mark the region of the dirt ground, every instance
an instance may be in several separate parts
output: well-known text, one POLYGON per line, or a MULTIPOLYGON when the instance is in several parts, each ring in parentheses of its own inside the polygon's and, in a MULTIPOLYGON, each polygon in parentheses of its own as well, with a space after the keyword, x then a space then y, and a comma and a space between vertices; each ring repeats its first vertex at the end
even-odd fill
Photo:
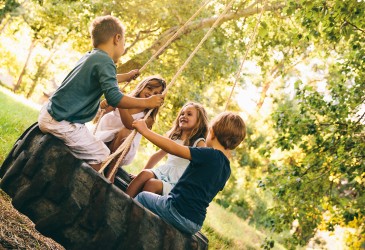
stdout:
POLYGON ((0 250, 7 249, 42 249, 63 250, 64 248, 60 245, 51 239, 43 236, 35 228, 34 223, 30 221, 27 217, 17 211, 11 204, 11 200, 7 194, 0 189, 0 250))

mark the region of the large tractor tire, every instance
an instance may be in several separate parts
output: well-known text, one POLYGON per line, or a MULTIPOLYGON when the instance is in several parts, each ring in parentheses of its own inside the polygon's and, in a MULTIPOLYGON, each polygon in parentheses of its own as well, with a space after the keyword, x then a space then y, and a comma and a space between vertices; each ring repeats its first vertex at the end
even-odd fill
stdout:
POLYGON ((38 125, 34 124, 20 137, 7 157, 0 169, 1 187, 12 199, 13 206, 32 220, 36 224, 36 229, 44 235, 50 237, 68 249, 208 249, 208 241, 200 232, 192 236, 183 233, 163 221, 157 216, 126 195, 121 189, 129 183, 128 174, 120 170, 117 177, 119 185, 114 185, 81 160, 74 157, 62 141, 50 135, 43 134, 39 129, 38 125))

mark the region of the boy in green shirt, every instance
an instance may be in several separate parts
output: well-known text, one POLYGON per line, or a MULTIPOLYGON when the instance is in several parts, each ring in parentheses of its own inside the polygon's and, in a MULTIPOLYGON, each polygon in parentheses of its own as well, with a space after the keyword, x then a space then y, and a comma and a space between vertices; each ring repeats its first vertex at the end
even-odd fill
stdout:
POLYGON ((100 97, 104 94, 108 104, 114 107, 127 109, 134 108, 154 108, 160 106, 163 101, 163 95, 157 95, 147 98, 136 98, 123 95, 120 90, 117 83, 123 81, 128 81, 139 75, 137 69, 125 74, 117 74, 116 68, 115 64, 124 53, 125 37, 125 33, 124 28, 119 19, 111 16, 103 16, 95 19, 92 23, 90 29, 92 41, 94 49, 83 56, 63 81, 61 85, 41 110, 38 120, 39 126, 42 132, 52 134, 65 142, 65 143, 76 157, 84 160, 97 171, 100 169, 102 163, 110 153, 108 147, 100 140, 95 137, 86 127, 85 123, 92 120, 96 115, 100 102, 100 97))

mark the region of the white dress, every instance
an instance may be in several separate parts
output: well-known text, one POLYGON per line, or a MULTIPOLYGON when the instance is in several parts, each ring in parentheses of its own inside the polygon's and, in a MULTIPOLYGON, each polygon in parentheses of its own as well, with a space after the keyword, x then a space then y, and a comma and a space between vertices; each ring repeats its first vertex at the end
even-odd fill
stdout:
MULTIPOLYGON (((165 163, 166 164, 164 164, 156 168, 151 169, 154 174, 155 174, 156 178, 162 181, 163 185, 163 190, 162 195, 167 195, 176 184, 186 169, 190 162, 189 160, 182 158, 176 156, 168 153, 168 157, 165 163)), ((205 139, 203 138, 199 138, 194 142, 193 147, 196 147, 197 143, 201 141, 205 141, 205 139)), ((175 142, 182 145, 184 141, 180 140, 176 140, 175 142)))
MULTIPOLYGON (((108 142, 112 141, 120 130, 126 126, 122 123, 118 109, 116 108, 115 110, 108 113, 103 116, 100 121, 96 131, 95 136, 104 142, 108 142)), ((129 151, 121 162, 121 166, 127 165, 131 163, 134 158, 139 146, 141 138, 142 137, 140 133, 136 133, 136 135, 132 143, 129 151)), ((132 115, 134 120, 141 119, 145 116, 144 112, 140 112, 132 115)))

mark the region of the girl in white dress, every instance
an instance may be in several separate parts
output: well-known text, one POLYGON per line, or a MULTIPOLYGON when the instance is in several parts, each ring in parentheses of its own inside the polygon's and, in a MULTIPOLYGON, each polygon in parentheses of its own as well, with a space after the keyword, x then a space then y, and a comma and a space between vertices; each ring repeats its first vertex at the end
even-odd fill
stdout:
MULTIPOLYGON (((140 191, 147 191, 162 195, 167 195, 175 185, 189 164, 189 161, 173 155, 167 154, 164 150, 160 150, 151 156, 144 169, 144 170, 135 177, 128 187, 126 191, 127 194, 134 198, 140 191), (156 168, 152 169, 166 154, 169 156, 166 163, 156 168)), ((176 119, 173 127, 168 133, 168 137, 181 144, 196 147, 205 147, 205 139, 208 129, 208 121, 206 112, 204 108, 200 103, 189 102, 183 106, 176 119)))
MULTIPOLYGON (((106 112, 101 118, 95 134, 95 136, 102 140, 109 148, 112 154, 119 147, 130 133, 133 128, 131 123, 136 119, 142 119, 149 110, 137 109, 124 109, 114 108, 108 105, 104 99, 101 105, 102 107, 106 107, 106 112)), ((166 86, 165 80, 159 76, 149 76, 140 82, 136 87, 134 91, 129 94, 130 96, 142 98, 147 98, 153 95, 160 94, 162 93, 166 86)), ((121 163, 121 166, 130 164, 135 156, 141 139, 141 134, 137 133, 128 152, 121 163)), ((152 127, 159 109, 155 108, 149 117, 146 121, 149 127, 152 127)), ((107 175, 108 177, 111 173, 109 171, 107 175)), ((112 181, 114 180, 114 176, 112 176, 112 181)), ((111 165, 115 162, 114 160, 111 165)))

